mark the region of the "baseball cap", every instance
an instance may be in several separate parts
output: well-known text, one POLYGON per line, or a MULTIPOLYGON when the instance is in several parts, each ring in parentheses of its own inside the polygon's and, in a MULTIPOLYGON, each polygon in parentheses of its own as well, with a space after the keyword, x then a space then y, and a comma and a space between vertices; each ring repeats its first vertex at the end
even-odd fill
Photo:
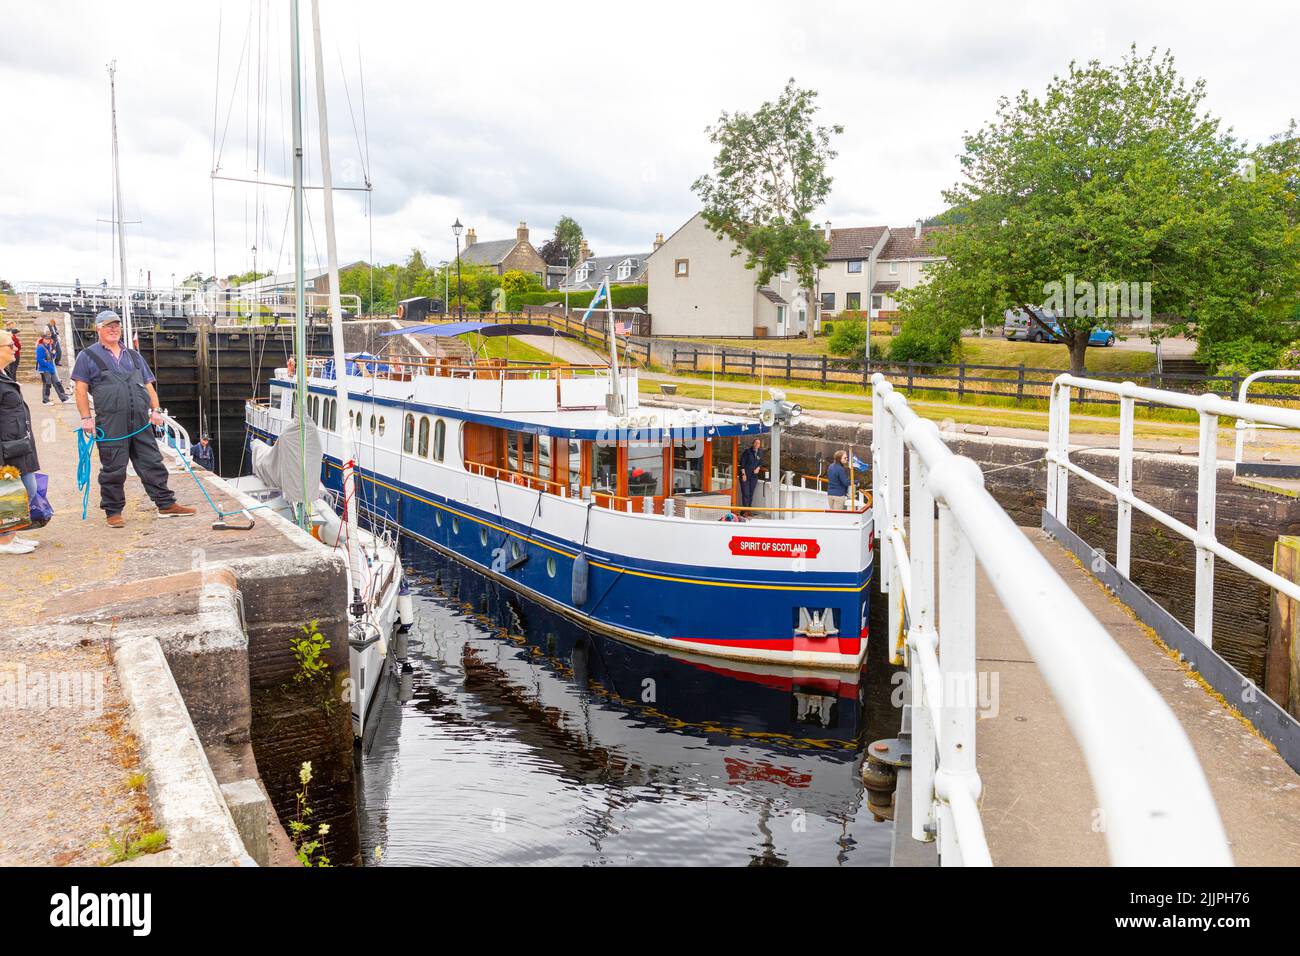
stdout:
POLYGON ((119 315, 113 311, 109 310, 104 310, 97 315, 94 323, 96 328, 115 322, 121 323, 121 319, 119 315))

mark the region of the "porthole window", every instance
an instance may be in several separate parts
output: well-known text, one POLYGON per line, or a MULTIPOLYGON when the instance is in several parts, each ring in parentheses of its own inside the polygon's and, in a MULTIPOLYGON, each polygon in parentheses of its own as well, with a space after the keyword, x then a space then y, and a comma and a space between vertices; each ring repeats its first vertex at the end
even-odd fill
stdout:
POLYGON ((435 513, 435 522, 438 527, 441 527, 443 522, 441 510, 435 513))
POLYGON ((414 434, 414 416, 408 412, 404 419, 403 442, 403 451, 408 454, 412 452, 413 448, 414 434))
POLYGON ((386 423, 384 415, 379 418, 378 429, 378 435, 383 436, 385 432, 386 423))
POLYGON ((419 456, 423 458, 427 458, 429 449, 429 420, 427 416, 422 416, 419 425, 418 452, 419 456))
POLYGON ((486 527, 481 527, 480 532, 480 540, 482 545, 486 546, 488 542, 488 533, 486 527))
POLYGON ((547 557, 546 566, 547 573, 550 578, 554 578, 557 573, 557 565, 554 557, 547 557))
POLYGON ((516 540, 512 542, 511 549, 512 559, 515 561, 519 561, 524 557, 525 549, 522 543, 516 540))
POLYGON ((369 420, 369 429, 372 434, 375 433, 377 425, 377 420, 376 415, 372 414, 369 420))
POLYGON ((454 534, 459 534, 459 520, 457 516, 453 516, 452 521, 452 529, 454 534))

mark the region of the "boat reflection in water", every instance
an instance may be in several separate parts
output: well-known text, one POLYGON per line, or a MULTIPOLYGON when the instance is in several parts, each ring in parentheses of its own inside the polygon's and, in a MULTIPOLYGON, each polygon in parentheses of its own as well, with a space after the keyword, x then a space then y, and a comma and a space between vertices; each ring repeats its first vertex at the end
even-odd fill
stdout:
POLYGON ((402 692, 386 700, 361 758, 361 834, 364 858, 370 864, 647 864, 684 865, 887 864, 890 829, 868 809, 860 776, 863 741, 896 734, 899 711, 890 706, 891 684, 882 666, 870 681, 841 671, 818 674, 677 657, 632 646, 582 629, 419 545, 405 544, 407 575, 418 587, 418 633, 411 634, 411 672, 402 676, 402 692))

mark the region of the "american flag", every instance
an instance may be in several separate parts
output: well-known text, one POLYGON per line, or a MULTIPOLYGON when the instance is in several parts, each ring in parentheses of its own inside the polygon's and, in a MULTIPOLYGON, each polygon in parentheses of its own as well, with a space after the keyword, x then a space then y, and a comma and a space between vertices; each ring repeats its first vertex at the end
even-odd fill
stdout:
POLYGON ((628 321, 619 321, 615 323, 615 334, 623 336, 629 336, 631 329, 631 323, 628 321))

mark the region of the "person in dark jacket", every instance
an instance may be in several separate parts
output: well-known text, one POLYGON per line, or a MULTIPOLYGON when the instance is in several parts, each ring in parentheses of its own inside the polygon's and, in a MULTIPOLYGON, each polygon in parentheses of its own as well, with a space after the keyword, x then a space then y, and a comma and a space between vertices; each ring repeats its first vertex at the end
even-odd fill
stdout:
POLYGON ((761 455, 762 447, 760 439, 755 438, 750 448, 745 450, 740 459, 740 471, 742 506, 751 508, 755 489, 761 473, 767 470, 761 463, 761 455))
POLYGON ((8 331, 12 339, 12 352, 11 361, 1 366, 6 372, 10 378, 16 381, 18 369, 19 360, 22 348, 20 338, 18 334, 16 326, 9 324, 8 331))
POLYGON ((46 326, 45 333, 50 340, 53 362, 56 366, 62 365, 62 351, 61 340, 55 320, 51 319, 46 326))
POLYGON ((168 485, 168 473, 149 425, 161 425, 163 421, 151 370, 140 352, 123 347, 121 320, 114 312, 106 310, 97 315, 95 325, 100 340, 79 353, 71 374, 83 432, 109 439, 97 442, 100 464, 99 479, 101 502, 109 528, 124 528, 125 482, 129 461, 163 518, 195 515, 195 509, 179 504, 168 485), (93 397, 95 405, 92 418, 89 404, 93 397))
POLYGON ((57 371, 56 361, 53 355, 53 345, 47 332, 39 341, 36 348, 36 365, 42 379, 42 404, 50 404, 50 392, 53 388, 61 403, 67 403, 72 401, 65 393, 57 371))
POLYGON ((828 471, 828 493, 831 510, 843 510, 846 506, 846 500, 849 493, 849 474, 847 466, 847 454, 842 448, 834 453, 833 461, 828 471))
POLYGON ((194 446, 192 451, 194 462, 210 471, 215 472, 215 454, 210 442, 210 438, 207 434, 203 434, 198 445, 194 446))
MULTIPOLYGON (((30 411, 23 397, 20 385, 6 372, 0 372, 0 467, 13 467, 19 472, 30 499, 36 492, 35 474, 40 468, 31 422, 30 411)), ((17 532, 0 535, 0 554, 26 554, 34 551, 39 542, 18 537, 17 532)), ((13 334, 0 330, 0 369, 10 365, 15 344, 13 334)))

